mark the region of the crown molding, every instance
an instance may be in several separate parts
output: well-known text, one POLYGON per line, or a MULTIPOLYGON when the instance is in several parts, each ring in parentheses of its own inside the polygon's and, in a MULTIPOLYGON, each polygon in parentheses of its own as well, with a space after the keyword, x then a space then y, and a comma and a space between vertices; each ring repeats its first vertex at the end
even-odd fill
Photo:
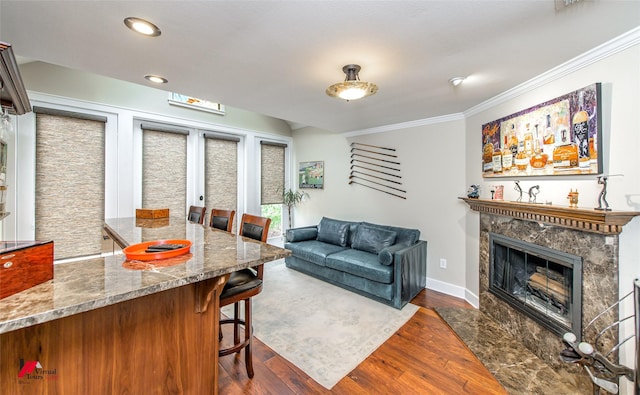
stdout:
POLYGON ((474 115, 526 93, 577 71, 597 62, 627 49, 633 46, 640 44, 640 26, 609 41, 586 52, 527 81, 463 112, 465 118, 474 115))
POLYGON ((452 114, 406 122, 359 130, 342 133, 345 138, 363 135, 379 133, 399 130, 428 125, 448 122, 465 119, 464 113, 456 113, 452 114))
POLYGON ((519 85, 464 111, 465 112, 400 123, 342 133, 344 137, 349 137, 386 132, 464 119, 498 105, 586 67, 601 60, 616 54, 640 43, 640 27, 637 27, 564 63, 549 70, 519 85))

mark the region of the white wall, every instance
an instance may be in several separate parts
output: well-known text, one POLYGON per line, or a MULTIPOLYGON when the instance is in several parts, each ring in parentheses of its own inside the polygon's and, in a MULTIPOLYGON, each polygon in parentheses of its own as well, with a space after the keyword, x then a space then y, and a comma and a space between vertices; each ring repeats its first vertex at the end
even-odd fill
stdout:
MULTIPOLYGON (((41 62, 32 62, 19 66, 26 90, 50 94, 62 97, 115 106, 128 109, 134 109, 139 112, 147 112, 195 122, 202 122, 287 136, 291 135, 290 127, 285 121, 244 110, 226 106, 226 114, 223 116, 201 111, 197 111, 167 104, 169 92, 149 86, 135 84, 111 78, 41 62)), ((184 95, 190 92, 176 92, 184 95)))
MULTIPOLYGON (((290 127, 282 120, 228 107, 225 116, 168 105, 168 92, 35 61, 21 67, 22 78, 29 94, 32 105, 105 116, 108 120, 105 126, 105 217, 132 216, 141 203, 140 173, 141 169, 141 133, 139 125, 141 120, 182 126, 190 130, 188 168, 190 176, 187 185, 187 205, 201 204, 198 199, 204 192, 203 180, 198 179, 196 170, 204 166, 198 145, 202 143, 201 130, 222 132, 235 135, 241 138, 239 145, 239 215, 243 212, 260 213, 259 184, 260 174, 259 141, 263 139, 291 144, 290 127)), ((3 239, 32 240, 35 236, 35 203, 38 198, 35 194, 35 116, 33 112, 17 117, 17 130, 13 140, 9 141, 9 153, 7 210, 13 213, 3 221, 3 239)))
POLYGON ((365 221, 421 229, 421 238, 428 241, 428 258, 427 265, 428 287, 460 297, 465 297, 465 274, 466 266, 464 250, 466 205, 457 199, 465 193, 464 119, 460 120, 347 138, 330 132, 312 128, 297 130, 294 134, 295 153, 294 160, 296 164, 303 161, 325 161, 325 190, 307 190, 311 198, 296 209, 294 216, 294 226, 316 224, 324 216, 347 220, 365 221), (406 200, 358 185, 349 185, 349 179, 351 162, 350 145, 353 141, 396 149, 397 161, 401 163, 402 184, 398 188, 406 190, 406 200), (447 259, 447 269, 439 269, 439 258, 447 259))
MULTIPOLYGON (((480 112, 467 118, 466 133, 468 165, 466 171, 466 184, 480 184, 482 188, 481 197, 490 198, 490 185, 505 184, 505 200, 514 200, 518 195, 513 189, 513 180, 490 179, 483 181, 480 173, 481 153, 481 142, 480 133, 482 124, 505 116, 596 82, 602 82, 604 174, 623 174, 623 176, 609 178, 607 199, 612 209, 626 211, 640 211, 640 123, 638 119, 640 108, 640 45, 636 44, 627 49, 607 57, 523 94, 518 97, 480 112)), ((566 196, 570 189, 579 190, 579 207, 590 209, 598 206, 598 197, 601 187, 594 176, 568 176, 548 178, 521 178, 521 184, 525 190, 532 185, 540 185, 539 202, 549 201, 559 205, 567 205, 566 196)), ((619 293, 622 297, 632 290, 632 279, 640 277, 640 219, 636 217, 624 227, 619 239, 619 293)), ((466 218, 467 288, 477 295, 478 289, 478 245, 479 217, 476 213, 468 212, 466 218)), ((621 353, 622 361, 628 366, 634 366, 632 341, 621 353)), ((633 314, 633 305, 630 301, 621 307, 621 318, 633 314)), ((624 339, 634 332, 631 322, 621 328, 620 338, 624 339)))
MULTIPOLYGON (((505 184, 505 200, 517 199, 512 179, 483 181, 481 173, 481 125, 596 82, 602 82, 604 148, 604 173, 609 174, 623 173, 624 177, 610 177, 607 199, 614 210, 640 211, 640 123, 637 118, 640 107, 640 45, 636 44, 609 55, 585 63, 576 69, 554 77, 542 76, 538 84, 507 100, 500 100, 468 113, 465 120, 447 122, 349 138, 313 128, 304 128, 294 132, 295 151, 294 162, 325 160, 325 189, 309 191, 311 199, 295 210, 295 226, 315 224, 324 216, 353 220, 361 220, 420 228, 423 239, 428 241, 428 288, 463 297, 477 306, 479 287, 479 216, 456 198, 465 195, 468 185, 481 184, 483 198, 489 198, 490 185, 505 184), (351 141, 396 148, 400 159, 404 185, 408 193, 406 201, 355 185, 348 185, 351 141), (448 268, 444 270, 439 268, 439 258, 447 258, 448 268)), ((539 201, 550 201, 559 205, 567 205, 566 195, 569 189, 578 189, 580 193, 579 206, 585 208, 597 207, 600 189, 595 176, 568 176, 548 178, 521 178, 522 187, 540 184, 539 201)), ((632 279, 640 277, 640 219, 636 218, 625 227, 619 239, 620 277, 620 296, 632 290, 632 279)), ((634 366, 632 341, 622 351, 620 360, 628 366, 634 366)), ((624 339, 634 331, 630 322, 621 329, 620 338, 624 339)), ((628 303, 621 307, 621 317, 632 313, 633 305, 628 303)), ((621 393, 632 393, 625 380, 621 380, 624 386, 621 393)))

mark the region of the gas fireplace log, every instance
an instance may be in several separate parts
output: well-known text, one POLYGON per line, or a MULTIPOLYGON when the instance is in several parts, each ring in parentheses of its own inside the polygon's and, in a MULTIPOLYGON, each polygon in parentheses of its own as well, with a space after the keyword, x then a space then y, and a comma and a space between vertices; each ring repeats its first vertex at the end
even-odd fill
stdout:
POLYGON ((568 300, 568 292, 566 288, 562 284, 543 275, 539 273, 534 273, 529 279, 529 285, 541 292, 552 296, 559 300, 568 300))
POLYGON ((560 273, 542 266, 536 266, 536 271, 551 279, 559 282, 563 282, 564 280, 564 276, 560 273))
POLYGON ((567 291, 566 287, 559 282, 547 277, 540 273, 534 273, 529 280, 535 283, 549 288, 555 292, 560 294, 567 295, 567 291))

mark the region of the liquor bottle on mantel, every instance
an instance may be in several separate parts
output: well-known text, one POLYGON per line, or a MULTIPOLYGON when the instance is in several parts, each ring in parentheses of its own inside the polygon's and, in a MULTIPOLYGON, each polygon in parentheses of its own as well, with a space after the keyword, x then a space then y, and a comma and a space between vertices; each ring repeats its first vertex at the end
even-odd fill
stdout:
POLYGON ((588 168, 590 165, 589 134, 588 122, 589 118, 588 113, 584 110, 583 93, 581 90, 579 93, 579 111, 574 114, 572 121, 572 129, 578 151, 579 168, 588 168))
POLYGON ((553 152, 553 165, 555 169, 566 169, 573 168, 578 166, 578 150, 576 145, 572 143, 567 135, 567 129, 562 129, 560 133, 561 134, 560 145, 555 148, 553 152))

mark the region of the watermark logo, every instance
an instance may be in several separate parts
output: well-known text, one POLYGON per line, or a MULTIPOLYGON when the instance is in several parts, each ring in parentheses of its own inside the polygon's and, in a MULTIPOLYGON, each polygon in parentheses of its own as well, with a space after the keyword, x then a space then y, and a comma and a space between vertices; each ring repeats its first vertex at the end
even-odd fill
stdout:
POLYGON ((44 369, 40 361, 36 360, 25 360, 21 358, 20 361, 20 367, 18 375, 21 383, 28 383, 34 380, 57 380, 57 369, 44 369))

